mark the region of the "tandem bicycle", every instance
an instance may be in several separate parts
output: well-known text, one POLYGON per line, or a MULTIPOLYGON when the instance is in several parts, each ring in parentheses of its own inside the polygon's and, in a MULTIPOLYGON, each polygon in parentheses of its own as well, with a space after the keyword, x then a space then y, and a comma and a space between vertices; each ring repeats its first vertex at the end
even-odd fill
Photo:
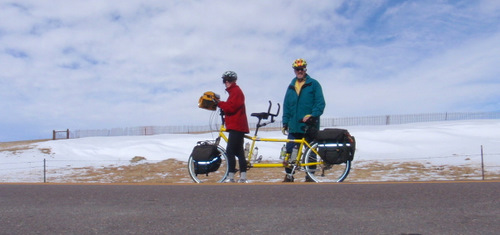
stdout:
MULTIPOLYGON (((314 138, 312 142, 307 141, 305 137, 301 139, 273 138, 260 137, 258 134, 260 128, 274 122, 280 111, 280 105, 278 104, 277 113, 271 113, 272 104, 270 100, 267 112, 253 113, 250 115, 258 119, 255 130, 254 135, 245 135, 244 138, 250 141, 250 147, 246 157, 248 171, 252 168, 290 168, 291 172, 287 177, 292 177, 295 172, 304 171, 310 179, 315 182, 341 182, 348 176, 351 166, 355 148, 355 139, 346 130, 340 129, 327 129, 319 131, 316 136, 324 136, 320 138, 314 138), (255 156, 254 152, 257 148, 257 142, 296 143, 297 151, 285 154, 284 159, 279 159, 269 162, 258 162, 252 161, 255 156)), ((222 123, 218 131, 218 136, 213 140, 198 141, 193 151, 188 160, 188 168, 189 174, 193 181, 197 183, 221 183, 226 179, 228 172, 227 155, 225 149, 221 144, 222 140, 227 143, 228 139, 226 131, 223 111, 219 110, 222 123)))

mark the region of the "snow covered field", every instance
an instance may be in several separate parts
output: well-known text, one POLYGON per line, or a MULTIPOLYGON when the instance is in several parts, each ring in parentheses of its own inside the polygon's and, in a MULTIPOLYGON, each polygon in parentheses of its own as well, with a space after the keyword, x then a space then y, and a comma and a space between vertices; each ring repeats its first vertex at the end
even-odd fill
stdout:
MULTIPOLYGON (((481 169, 481 145, 483 149, 483 155, 485 171, 500 173, 500 120, 469 120, 467 121, 457 121, 418 123, 399 125, 377 126, 354 126, 346 127, 357 140, 357 150, 353 164, 354 170, 378 163, 390 164, 395 162, 399 163, 412 162, 422 163, 430 167, 442 166, 471 167, 477 169, 481 169)), ((27 146, 0 145, 0 171, 0 182, 43 182, 44 159, 46 169, 67 169, 60 175, 71 174, 71 169, 90 166, 94 167, 139 164, 130 162, 134 157, 143 157, 147 159, 139 163, 154 163, 169 159, 175 159, 186 162, 196 141, 216 138, 216 133, 206 133, 204 134, 171 134, 147 136, 95 137, 49 141, 33 143, 27 146)), ((282 143, 261 143, 257 145, 264 160, 278 160, 282 143)), ((260 132, 260 137, 270 137, 283 138, 282 132, 260 132)), ((382 174, 390 175, 390 169, 382 174)), ((399 180, 386 178, 382 180, 399 180)))

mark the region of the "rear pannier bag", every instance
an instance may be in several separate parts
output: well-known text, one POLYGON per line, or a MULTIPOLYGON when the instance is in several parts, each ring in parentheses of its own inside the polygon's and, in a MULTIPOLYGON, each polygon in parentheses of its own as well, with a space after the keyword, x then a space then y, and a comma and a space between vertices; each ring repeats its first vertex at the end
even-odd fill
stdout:
POLYGON ((217 149, 217 145, 210 144, 202 142, 193 148, 191 155, 193 159, 195 171, 195 174, 204 174, 208 175, 208 173, 213 172, 218 170, 220 166, 222 161, 219 150, 217 149))
POLYGON ((319 131, 316 136, 315 140, 318 144, 318 152, 322 158, 325 163, 329 164, 340 164, 345 163, 353 160, 355 149, 355 138, 345 129, 332 128, 319 131))

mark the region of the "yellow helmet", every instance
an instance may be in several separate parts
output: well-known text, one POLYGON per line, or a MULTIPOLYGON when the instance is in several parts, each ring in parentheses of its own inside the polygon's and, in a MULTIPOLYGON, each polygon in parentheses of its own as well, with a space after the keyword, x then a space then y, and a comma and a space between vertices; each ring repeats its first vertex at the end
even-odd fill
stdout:
POLYGON ((303 68, 307 67, 307 63, 305 59, 299 58, 301 59, 297 59, 293 62, 292 67, 295 68, 303 68))

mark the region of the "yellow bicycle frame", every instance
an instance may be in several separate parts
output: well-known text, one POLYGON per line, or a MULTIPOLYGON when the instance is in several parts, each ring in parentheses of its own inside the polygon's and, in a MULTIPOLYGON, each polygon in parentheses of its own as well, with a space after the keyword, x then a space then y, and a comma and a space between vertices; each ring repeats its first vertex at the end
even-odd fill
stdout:
MULTIPOLYGON (((251 140, 251 144, 248 155, 246 157, 248 164, 248 169, 253 167, 258 168, 265 168, 284 167, 288 166, 288 159, 281 163, 251 163, 251 159, 253 155, 253 151, 257 141, 268 142, 277 142, 286 143, 293 142, 299 144, 297 156, 296 163, 295 163, 297 167, 319 165, 323 163, 319 162, 311 162, 306 164, 301 162, 302 157, 302 153, 304 149, 304 146, 308 148, 314 152, 317 156, 321 155, 314 149, 313 149, 309 142, 306 141, 305 138, 299 139, 286 139, 264 138, 259 137, 256 135, 252 136, 248 135, 245 135, 244 138, 250 140, 251 140)), ((228 137, 223 133, 227 131, 224 125, 221 125, 219 132, 219 137, 225 140, 224 141, 228 142, 228 137)))

